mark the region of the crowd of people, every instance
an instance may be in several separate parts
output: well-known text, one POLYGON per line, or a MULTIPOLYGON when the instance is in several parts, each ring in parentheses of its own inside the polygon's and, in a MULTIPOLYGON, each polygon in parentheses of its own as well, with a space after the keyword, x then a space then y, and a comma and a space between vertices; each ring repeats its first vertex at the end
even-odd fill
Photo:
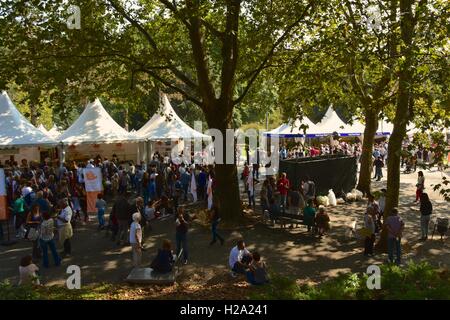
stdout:
MULTIPOLYGON (((32 244, 32 253, 31 258, 33 263, 41 260, 44 268, 50 268, 49 250, 55 266, 59 266, 63 258, 72 254, 71 240, 77 224, 84 224, 91 220, 88 213, 86 193, 84 183, 84 168, 100 167, 102 173, 104 192, 98 195, 95 205, 98 226, 98 230, 105 230, 118 245, 131 245, 134 265, 139 267, 142 247, 143 233, 146 229, 151 230, 150 221, 159 218, 173 216, 175 221, 175 234, 177 253, 183 250, 183 262, 188 263, 187 233, 189 222, 189 214, 184 212, 184 205, 198 199, 206 202, 211 213, 212 245, 219 239, 222 245, 224 240, 216 230, 220 220, 219 209, 212 202, 215 183, 213 167, 189 165, 185 163, 177 164, 162 157, 157 152, 148 164, 135 165, 131 162, 121 162, 115 157, 111 160, 99 157, 80 163, 73 162, 69 164, 56 162, 28 163, 26 159, 19 164, 13 161, 8 161, 1 167, 5 170, 7 201, 15 230, 15 237, 29 240, 32 244), (108 221, 104 221, 108 206, 106 198, 115 199, 108 221), (129 202, 134 195, 134 201, 129 202), (61 251, 56 250, 61 246, 61 251)), ((5 233, 0 226, 1 236, 5 233)))
MULTIPOLYGON (((50 268, 49 250, 54 265, 59 266, 63 258, 71 255, 74 230, 79 223, 84 224, 90 220, 87 210, 87 198, 84 183, 84 168, 101 168, 104 192, 98 195, 95 205, 98 230, 105 230, 119 246, 126 245, 131 247, 133 266, 138 267, 142 265, 142 252, 145 248, 143 234, 152 230, 152 220, 173 217, 174 228, 175 252, 172 251, 172 241, 165 239, 150 265, 156 272, 171 272, 177 258, 187 265, 189 256, 188 231, 194 217, 185 209, 186 205, 197 200, 204 201, 209 210, 212 236, 211 245, 219 241, 222 246, 225 241, 217 229, 221 220, 219 206, 213 202, 216 183, 213 166, 194 165, 187 163, 176 163, 156 153, 149 163, 120 162, 115 156, 110 160, 99 156, 86 162, 61 163, 46 161, 42 163, 6 162, 3 166, 6 178, 7 201, 12 214, 16 237, 30 240, 32 247, 32 255, 23 258, 20 265, 21 282, 27 275, 34 278, 39 269, 35 263, 41 260, 44 268, 50 268), (105 218, 108 209, 107 199, 115 199, 107 222, 105 218)), ((261 183, 259 197, 262 215, 268 217, 273 224, 282 217, 298 217, 307 227, 309 234, 322 237, 330 230, 330 218, 325 207, 318 203, 315 182, 305 175, 299 183, 291 183, 286 173, 265 176, 263 181, 259 180, 259 165, 249 167, 246 163, 241 176, 250 207, 256 208, 256 186, 261 183)), ((386 190, 382 189, 379 199, 369 194, 367 207, 363 219, 364 255, 371 256, 376 238, 385 226, 388 233, 388 254, 390 262, 401 263, 401 240, 404 224, 396 208, 384 222, 386 190)), ((259 285, 268 281, 265 263, 258 252, 250 253, 245 247, 245 243, 241 239, 230 253, 229 262, 233 275, 246 274, 248 282, 259 285)), ((284 151, 286 158, 338 153, 356 155, 360 152, 360 144, 341 143, 336 146, 320 145, 316 151, 295 149, 284 151)), ((422 170, 418 174, 416 201, 420 201, 422 240, 427 240, 432 206, 425 191, 425 180, 422 170)), ((376 179, 381 179, 384 163, 387 159, 387 143, 375 144, 373 155, 376 179)))

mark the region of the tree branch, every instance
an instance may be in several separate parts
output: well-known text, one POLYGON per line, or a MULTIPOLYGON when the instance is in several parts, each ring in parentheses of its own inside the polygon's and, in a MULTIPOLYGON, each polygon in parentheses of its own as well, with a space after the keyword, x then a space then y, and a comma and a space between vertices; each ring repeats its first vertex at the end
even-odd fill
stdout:
POLYGON ((249 81, 243 92, 237 99, 233 101, 233 104, 236 105, 240 103, 244 98, 253 84, 256 79, 264 68, 264 67, 272 56, 273 56, 276 49, 285 39, 296 26, 302 21, 309 10, 313 6, 313 1, 310 1, 303 11, 299 18, 294 22, 286 28, 282 35, 277 39, 265 57, 257 68, 252 72, 253 76, 249 81))
MULTIPOLYGON (((225 38, 222 44, 222 59, 221 84, 221 94, 220 99, 232 101, 233 87, 238 57, 238 29, 239 23, 240 1, 228 0, 227 3, 226 29, 225 34, 225 38)), ((227 107, 232 108, 234 104, 231 104, 227 107)))

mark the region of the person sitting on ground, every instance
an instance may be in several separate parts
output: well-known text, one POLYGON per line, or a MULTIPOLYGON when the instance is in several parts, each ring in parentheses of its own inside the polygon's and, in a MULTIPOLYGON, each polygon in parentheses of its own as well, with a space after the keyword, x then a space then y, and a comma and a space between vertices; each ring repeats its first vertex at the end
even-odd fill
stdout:
POLYGON ((315 221, 316 211, 313 204, 313 199, 308 199, 307 204, 307 205, 304 209, 304 223, 308 228, 308 232, 314 232, 315 221))
POLYGON ((21 259, 19 270, 20 277, 19 281, 19 285, 30 284, 34 284, 39 285, 40 283, 37 272, 39 271, 39 268, 33 263, 31 255, 27 255, 21 259))
POLYGON ((318 213, 315 219, 316 219, 316 222, 318 230, 320 237, 321 237, 329 230, 330 226, 329 221, 330 223, 330 219, 328 215, 325 210, 325 207, 321 205, 319 208, 318 213))
POLYGON ((252 263, 249 265, 249 269, 246 274, 248 282, 253 285, 261 285, 269 282, 269 280, 266 266, 265 262, 262 261, 260 255, 257 251, 252 254, 253 259, 252 263))
POLYGON ((170 241, 166 239, 167 240, 163 240, 162 249, 158 249, 158 251, 157 255, 152 262, 150 266, 155 272, 162 273, 167 273, 172 271, 173 269, 174 261, 173 252, 171 247, 171 243, 170 241))
POLYGON ((238 240, 236 246, 232 248, 230 252, 229 259, 229 265, 232 272, 231 274, 234 278, 238 272, 240 274, 245 274, 248 267, 252 260, 252 256, 250 252, 246 249, 244 240, 240 239, 242 240, 238 240))

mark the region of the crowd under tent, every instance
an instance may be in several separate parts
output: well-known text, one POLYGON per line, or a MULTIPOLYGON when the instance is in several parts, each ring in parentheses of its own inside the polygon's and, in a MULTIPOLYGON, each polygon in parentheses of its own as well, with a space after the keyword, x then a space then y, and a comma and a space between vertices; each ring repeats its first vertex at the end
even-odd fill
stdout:
POLYGON ((17 109, 5 91, 0 94, 0 160, 3 162, 7 160, 13 160, 19 162, 23 159, 30 161, 43 161, 53 151, 53 147, 57 145, 57 141, 47 135, 28 121, 17 109))
POLYGON ((67 157, 60 156, 66 160, 84 160, 95 157, 99 155, 103 158, 107 156, 110 160, 114 154, 121 160, 126 161, 138 161, 141 159, 138 142, 144 140, 139 138, 134 134, 128 132, 118 124, 114 120, 107 112, 102 105, 99 99, 95 99, 94 103, 89 103, 83 112, 75 122, 57 138, 63 146, 67 157))
POLYGON ((185 140, 195 140, 210 141, 211 137, 195 130, 183 121, 176 113, 171 105, 167 96, 163 93, 161 107, 143 127, 136 132, 136 135, 140 138, 149 141, 147 147, 150 154, 157 152, 164 156, 169 156, 173 153, 181 153, 185 148, 185 140))

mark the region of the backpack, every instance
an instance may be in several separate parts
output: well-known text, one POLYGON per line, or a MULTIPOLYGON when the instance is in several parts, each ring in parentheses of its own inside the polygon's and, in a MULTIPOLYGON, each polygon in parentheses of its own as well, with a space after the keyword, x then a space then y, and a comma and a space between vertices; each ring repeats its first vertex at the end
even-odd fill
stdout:
POLYGON ((308 181, 308 190, 306 196, 310 197, 314 197, 316 192, 315 187, 315 183, 311 181, 308 181))

